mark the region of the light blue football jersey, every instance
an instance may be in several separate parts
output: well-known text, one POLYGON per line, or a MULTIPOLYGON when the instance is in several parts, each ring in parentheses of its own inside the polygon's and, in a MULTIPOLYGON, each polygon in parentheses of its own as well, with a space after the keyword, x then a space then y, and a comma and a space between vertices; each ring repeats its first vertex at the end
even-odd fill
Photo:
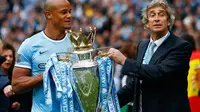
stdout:
MULTIPOLYGON (((17 53, 17 58, 15 66, 24 68, 31 69, 32 76, 34 76, 43 72, 44 72, 45 68, 45 65, 52 53, 59 53, 64 52, 73 51, 73 48, 71 44, 69 39, 69 35, 66 35, 64 39, 60 40, 56 40, 56 41, 49 38, 45 35, 43 31, 40 32, 25 40, 20 47, 17 53)), ((50 112, 50 108, 45 104, 43 85, 42 81, 41 84, 33 89, 33 97, 32 112, 50 112)), ((60 106, 55 97, 56 96, 55 93, 55 86, 50 88, 52 88, 52 99, 53 103, 52 112, 60 112, 60 106)), ((53 86, 54 85, 52 81, 51 87, 52 85, 53 86)))

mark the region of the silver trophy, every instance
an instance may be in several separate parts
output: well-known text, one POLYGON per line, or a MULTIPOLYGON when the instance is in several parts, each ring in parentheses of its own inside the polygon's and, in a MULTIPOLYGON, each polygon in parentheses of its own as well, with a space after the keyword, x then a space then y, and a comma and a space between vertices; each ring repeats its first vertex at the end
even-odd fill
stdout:
POLYGON ((85 111, 90 112, 95 112, 97 108, 97 105, 99 93, 99 79, 97 67, 97 63, 94 60, 94 49, 92 48, 95 38, 96 32, 96 28, 89 27, 88 35, 85 35, 82 28, 80 28, 80 32, 74 32, 70 31, 72 30, 65 32, 70 34, 70 39, 71 43, 74 48, 74 52, 73 53, 77 55, 78 59, 78 60, 73 63, 72 68, 77 80, 76 85, 80 99, 82 105, 85 111))
POLYGON ((81 112, 120 112, 119 101, 118 103, 117 93, 114 85, 113 74, 113 60, 107 56, 108 47, 93 49, 92 45, 93 46, 96 34, 96 28, 90 27, 86 34, 81 27, 79 32, 67 31, 65 32, 70 36, 69 38, 73 48, 67 49, 67 52, 56 53, 58 54, 53 53, 49 60, 47 62, 46 67, 43 78, 44 88, 44 92, 46 100, 44 101, 48 104, 51 109, 52 105, 52 100, 50 84, 49 75, 51 75, 55 85, 56 89, 56 98, 60 104, 60 108, 61 112, 66 112, 66 110, 72 112, 76 111, 81 112))
MULTIPOLYGON (((97 65, 96 58, 100 57, 103 58, 107 56, 107 52, 109 48, 109 47, 94 49, 93 50, 93 46, 96 34, 96 28, 94 27, 89 27, 88 34, 86 35, 81 27, 79 32, 74 32, 70 30, 65 32, 70 35, 70 40, 73 47, 73 51, 69 51, 68 53, 61 53, 57 54, 59 61, 72 61, 72 69, 74 74, 76 78, 75 86, 76 86, 79 98, 80 98, 80 102, 85 112, 97 112, 101 111, 105 109, 106 108, 97 102, 99 102, 100 88, 100 78, 97 65)), ((109 92, 109 97, 112 90, 111 90, 114 83, 113 82, 109 88, 109 92)))

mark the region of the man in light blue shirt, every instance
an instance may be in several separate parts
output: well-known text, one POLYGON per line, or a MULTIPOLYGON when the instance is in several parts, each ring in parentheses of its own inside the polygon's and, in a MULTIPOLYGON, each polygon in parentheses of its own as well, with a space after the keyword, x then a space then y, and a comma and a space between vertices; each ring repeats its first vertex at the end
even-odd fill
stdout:
MULTIPOLYGON (((68 52, 68 51, 73 49, 69 40, 69 35, 65 35, 65 31, 70 29, 71 27, 71 5, 69 1, 65 0, 46 0, 44 7, 44 12, 47 22, 45 29, 42 31, 25 40, 20 47, 17 53, 17 61, 15 67, 13 71, 13 79, 12 84, 14 93, 19 93, 28 91, 33 89, 33 97, 32 112, 49 112, 51 111, 45 103, 42 80, 43 80, 43 73, 45 69, 45 65, 48 59, 52 53, 68 52)), ((52 111, 55 112, 59 112, 59 106, 60 106, 55 99, 55 94, 53 90, 52 92, 53 104, 52 111)), ((54 88, 56 87, 51 87, 54 88)))

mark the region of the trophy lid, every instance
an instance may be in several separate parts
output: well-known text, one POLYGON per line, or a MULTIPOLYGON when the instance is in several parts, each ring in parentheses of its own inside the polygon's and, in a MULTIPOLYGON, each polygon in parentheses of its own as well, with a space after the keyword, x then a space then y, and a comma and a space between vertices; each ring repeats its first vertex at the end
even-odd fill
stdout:
POLYGON ((79 32, 74 32, 71 30, 65 32, 70 34, 70 38, 69 38, 71 42, 73 47, 74 47, 75 52, 78 51, 86 51, 94 48, 91 47, 93 46, 96 34, 96 27, 89 27, 89 31, 88 35, 85 35, 85 34, 82 28, 81 27, 79 32))

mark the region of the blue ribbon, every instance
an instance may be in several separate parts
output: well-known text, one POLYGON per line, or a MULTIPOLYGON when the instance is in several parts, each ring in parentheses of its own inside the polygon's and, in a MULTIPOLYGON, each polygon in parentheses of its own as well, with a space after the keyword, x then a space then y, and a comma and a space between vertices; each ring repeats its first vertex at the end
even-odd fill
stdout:
POLYGON ((46 63, 46 68, 43 74, 43 82, 44 88, 45 102, 49 107, 52 112, 52 98, 51 93, 50 78, 50 74, 49 76, 50 72, 50 69, 52 69, 52 65, 53 65, 51 61, 48 61, 47 65, 46 63))
POLYGON ((61 75, 62 76, 61 79, 62 85, 61 83, 63 91, 62 92, 61 108, 61 111, 64 112, 69 111, 67 112, 72 112, 74 111, 73 106, 74 105, 73 102, 73 92, 71 84, 69 81, 69 78, 67 74, 67 69, 66 69, 67 67, 66 66, 67 62, 66 64, 62 62, 59 62, 61 75))
MULTIPOLYGON (((72 66, 72 62, 70 60, 66 65, 68 77, 69 77, 68 83, 70 83, 70 84, 73 89, 72 93, 73 91, 73 97, 71 98, 74 98, 74 102, 75 101, 73 106, 75 107, 72 107, 72 105, 70 105, 70 110, 71 112, 73 108, 73 111, 74 112, 84 112, 84 110, 80 102, 80 100, 77 89, 75 85, 75 81, 77 81, 75 75, 74 76, 73 71, 71 67, 72 66)), ((72 101, 70 104, 73 103, 72 101)))
POLYGON ((75 81, 76 82, 77 81, 76 76, 75 76, 72 68, 70 67, 72 66, 67 65, 67 70, 70 78, 70 82, 72 86, 73 90, 74 98, 76 102, 74 106, 75 106, 75 111, 78 112, 84 112, 83 106, 82 106, 79 95, 78 96, 78 91, 76 85, 75 81))
MULTIPOLYGON (((45 96, 45 102, 49 107, 51 111, 52 109, 52 100, 51 89, 50 80, 50 76, 51 74, 56 87, 56 98, 60 103, 60 109, 57 109, 63 112, 84 112, 84 110, 79 97, 77 88, 75 83, 77 80, 72 68, 72 63, 73 59, 68 62, 64 62, 58 61, 56 54, 52 54, 52 55, 48 61, 47 60, 46 68, 43 75, 44 94, 45 96)), ((120 112, 119 102, 118 101, 116 89, 114 84, 113 73, 113 61, 108 57, 103 58, 99 57, 97 60, 100 82, 100 89, 98 101, 98 107, 100 108, 105 112, 120 112)), ((97 111, 99 111, 97 107, 97 111)))
POLYGON ((60 79, 59 76, 60 75, 58 70, 57 73, 54 66, 53 65, 58 61, 52 58, 56 57, 55 56, 55 54, 54 54, 50 57, 53 57, 49 59, 46 65, 46 68, 43 75, 43 82, 44 88, 45 102, 49 107, 52 112, 52 99, 51 90, 50 79, 50 75, 52 75, 52 77, 55 83, 56 89, 56 96, 58 99, 59 100, 62 96, 62 89, 59 79, 60 79))
POLYGON ((101 106, 99 107, 105 111, 103 112, 108 112, 107 100, 108 92, 107 80, 106 73, 105 64, 103 58, 97 58, 97 61, 99 69, 100 84, 100 96, 99 94, 100 100, 98 106, 101 106))
POLYGON ((108 57, 103 57, 105 58, 99 57, 97 59, 97 63, 99 68, 100 84, 100 92, 98 104, 98 107, 105 112, 120 112, 120 108, 118 99, 116 89, 114 83, 113 70, 113 61, 108 57))
POLYGON ((115 111, 113 99, 111 95, 113 95, 111 93, 113 85, 112 76, 112 63, 110 59, 109 58, 105 58, 106 68, 107 73, 106 71, 106 73, 108 81, 107 85, 109 88, 108 97, 107 101, 108 99, 108 106, 110 111, 113 112, 115 111))
POLYGON ((67 62, 64 62, 58 61, 57 56, 56 54, 52 54, 49 60, 47 61, 46 68, 43 75, 43 82, 44 88, 45 102, 48 106, 49 105, 50 110, 52 111, 52 99, 51 90, 50 79, 50 75, 52 75, 53 80, 55 84, 56 88, 55 87, 56 93, 56 101, 57 99, 60 103, 60 109, 57 110, 60 110, 62 112, 84 112, 82 107, 80 103, 80 97, 79 99, 78 94, 74 81, 76 78, 75 79, 75 74, 74 76, 71 68, 72 64, 72 62, 71 61, 67 62))

